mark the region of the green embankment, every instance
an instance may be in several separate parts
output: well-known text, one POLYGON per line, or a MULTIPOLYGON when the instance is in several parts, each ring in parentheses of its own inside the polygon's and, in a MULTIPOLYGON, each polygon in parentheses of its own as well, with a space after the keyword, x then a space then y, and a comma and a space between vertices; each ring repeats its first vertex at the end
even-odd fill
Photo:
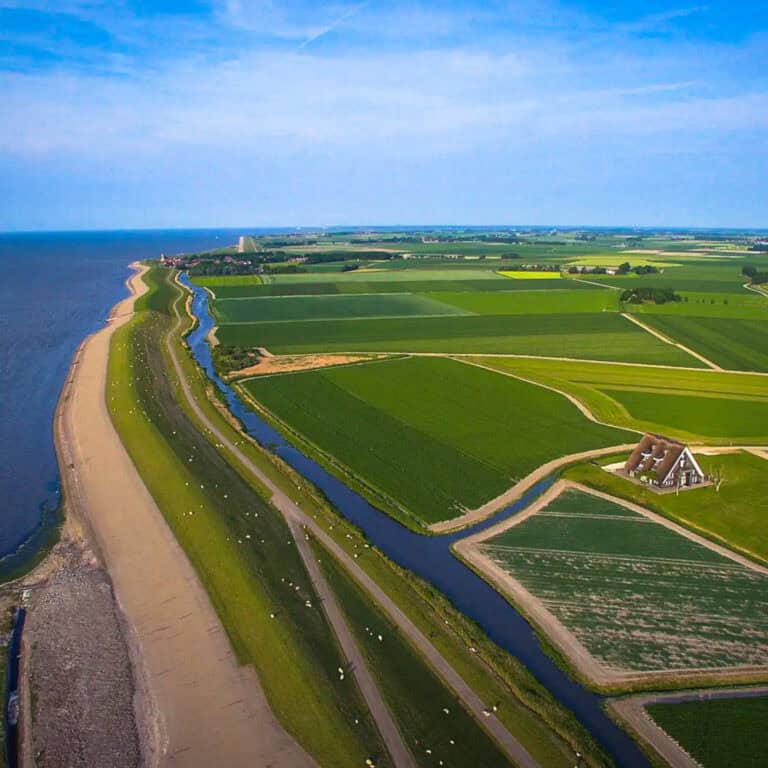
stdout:
POLYGON ((768 377, 724 372, 656 368, 574 361, 484 358, 477 360, 490 367, 569 393, 581 401, 599 420, 618 426, 643 431, 659 432, 688 441, 715 444, 768 444, 768 421, 762 415, 768 404, 768 377))
POLYGON ((561 357, 697 367, 704 366, 701 362, 674 346, 665 343, 616 313, 591 313, 535 315, 472 315, 437 317, 317 321, 309 323, 285 323, 222 325, 216 334, 223 345, 265 347, 274 353, 292 354, 314 352, 415 352, 438 353, 493 353, 561 357))
POLYGON ((609 473, 593 465, 580 465, 566 470, 563 476, 636 503, 666 516, 756 559, 768 562, 768 460, 745 452, 715 456, 698 456, 697 460, 706 474, 722 476, 723 480, 719 492, 713 487, 697 488, 677 494, 659 494, 644 488, 626 479, 609 473))
POLYGON ((724 699, 707 698, 699 701, 650 704, 646 708, 650 716, 704 768, 764 768, 768 752, 768 697, 724 699))
MULTIPOLYGON (((174 346, 187 383, 197 404, 209 419, 281 489, 299 503, 304 511, 317 519, 342 548, 351 555, 357 555, 357 562, 428 637, 449 662, 484 700, 501 702, 497 716, 542 764, 558 766, 557 757, 562 754, 561 739, 586 756, 587 765, 602 768, 609 763, 571 712, 559 705, 522 664, 492 643, 477 626, 456 610, 441 594, 409 572, 399 568, 375 549, 368 546, 359 530, 332 511, 323 497, 276 456, 260 448, 242 433, 218 402, 212 388, 175 333, 174 346), (468 647, 476 648, 476 653, 469 653, 468 647)), ((212 443, 216 442, 188 405, 174 373, 168 380, 186 417, 212 443)), ((251 488, 263 496, 269 494, 225 447, 220 446, 214 450, 241 472, 251 488)), ((158 285, 155 272, 148 282, 158 285)))
POLYGON ((353 683, 340 684, 335 669, 345 664, 321 609, 304 607, 306 598, 319 605, 283 518, 246 484, 178 406, 163 352, 163 340, 171 327, 170 305, 181 293, 153 269, 147 281, 153 290, 139 301, 136 317, 114 334, 111 348, 107 397, 113 421, 132 458, 164 516, 197 571, 221 619, 241 663, 254 665, 275 715, 309 752, 325 765, 358 766, 374 754, 378 765, 388 762, 362 699, 353 683))
POLYGON ((663 315, 643 315, 643 321, 674 340, 684 344, 723 368, 736 370, 768 372, 768 316, 762 319, 732 319, 720 317, 694 317, 663 315))
POLYGON ((359 478, 375 501, 406 524, 417 527, 454 517, 498 495, 540 465, 559 456, 632 441, 632 434, 589 422, 572 403, 554 392, 453 360, 434 358, 412 358, 244 381, 242 387, 290 430, 289 437, 305 439, 332 463, 340 463, 347 476, 359 478))
MULTIPOLYGON (((435 673, 423 663, 422 658, 409 641, 365 595, 336 562, 320 547, 314 548, 327 579, 337 597, 358 645, 371 671, 379 682, 381 692, 418 766, 428 767, 441 764, 460 766, 509 766, 509 761, 435 673)), ((549 765, 569 765, 564 751, 548 753, 549 765)))

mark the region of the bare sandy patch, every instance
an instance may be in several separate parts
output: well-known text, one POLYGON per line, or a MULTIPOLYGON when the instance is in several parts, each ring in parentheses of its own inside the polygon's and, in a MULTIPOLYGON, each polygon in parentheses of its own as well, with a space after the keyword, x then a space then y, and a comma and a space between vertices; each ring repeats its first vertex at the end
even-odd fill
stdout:
POLYGON ((383 359, 388 356, 329 354, 286 355, 274 355, 270 354, 262 357, 258 363, 231 373, 226 376, 228 380, 242 379, 246 377, 262 376, 310 370, 383 359))

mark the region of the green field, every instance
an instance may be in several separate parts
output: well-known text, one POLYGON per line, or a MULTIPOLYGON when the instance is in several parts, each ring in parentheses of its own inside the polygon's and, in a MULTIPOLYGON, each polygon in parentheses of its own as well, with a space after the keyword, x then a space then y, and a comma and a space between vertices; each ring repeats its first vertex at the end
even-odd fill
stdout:
POLYGON ((768 420, 753 420, 756 415, 761 417, 768 404, 768 377, 712 371, 681 370, 583 362, 486 357, 477 359, 483 364, 569 393, 586 405, 598 419, 619 426, 644 431, 661 432, 684 440, 715 443, 768 444, 768 420))
POLYGON ((754 558, 768 563, 768 461, 745 451, 717 456, 697 456, 698 462, 706 474, 721 473, 724 479, 719 492, 711 486, 679 494, 659 494, 591 465, 582 465, 566 470, 564 477, 589 485, 613 495, 628 499, 679 522, 754 558))
MULTIPOLYGON (((697 292, 747 294, 742 285, 747 281, 741 274, 742 261, 737 259, 728 259, 718 260, 687 257, 680 267, 664 269, 661 273, 641 275, 632 274, 619 276, 588 275, 587 277, 608 285, 624 288, 643 286, 661 288, 671 288, 679 292, 688 291, 697 292)), ((632 262, 632 254, 627 254, 626 260, 632 262)), ((638 253, 637 258, 643 259, 638 253)))
POLYGON ((692 317, 661 315, 643 315, 643 321, 675 340, 688 346, 722 367, 735 370, 747 370, 768 372, 768 321, 755 319, 730 319, 710 317, 692 317))
POLYGON ((705 698, 701 700, 676 703, 657 703, 646 706, 647 713, 704 768, 764 768, 768 751, 768 696, 744 698, 705 698))
POLYGON ((747 568, 623 506, 581 491, 566 490, 534 515, 477 545, 480 551, 496 565, 519 582, 563 624, 604 668, 620 674, 682 672, 700 669, 725 670, 742 666, 765 666, 768 673, 768 625, 762 619, 768 611, 768 576, 747 568))
POLYGON ((624 305, 624 311, 634 314, 669 315, 675 317, 715 317, 735 319, 752 319, 768 321, 768 299, 746 291, 742 294, 722 293, 680 292, 683 301, 658 304, 651 302, 638 305, 628 304, 624 305))
POLYGON ((631 441, 631 434, 589 423, 569 401, 544 389, 448 359, 415 358, 244 381, 244 390, 289 427, 361 480, 378 503, 411 524, 419 526, 452 518, 495 497, 538 466, 560 455, 631 441))
POLYGON ((222 345, 264 347, 277 354, 291 354, 313 352, 408 352, 497 353, 554 356, 700 367, 702 363, 676 347, 663 342, 616 313, 589 314, 509 315, 471 315, 467 316, 319 321, 304 324, 286 323, 222 325, 216 333, 222 345))
POLYGON ((215 290, 220 287, 233 286, 247 286, 262 285, 262 278, 258 275, 237 275, 205 276, 199 275, 191 277, 191 281, 198 286, 210 288, 215 290))
POLYGON ((421 296, 406 294, 373 294, 369 295, 328 295, 301 297, 277 297, 241 299, 217 299, 213 305, 214 314, 218 323, 266 322, 377 317, 397 317, 439 315, 458 315, 467 313, 463 309, 433 299, 425 295, 421 296))
POLYGON ((430 298, 474 314, 505 315, 545 314, 596 313, 610 311, 615 312, 619 310, 618 292, 609 290, 564 290, 538 291, 488 292, 468 292, 446 293, 438 292, 427 294, 430 298))
MULTIPOLYGON (((315 281, 315 273, 305 275, 304 279, 289 283, 275 283, 261 285, 234 280, 214 287, 217 298, 226 298, 273 296, 342 294, 395 293, 466 292, 553 290, 600 290, 599 286, 572 280, 536 280, 516 281, 499 277, 478 279, 467 277, 469 271, 456 268, 450 271, 450 278, 437 280, 429 278, 430 270, 402 270, 402 276, 397 279, 361 279, 351 280, 336 273, 327 273, 324 281, 315 281)), ((369 272, 361 275, 371 277, 374 273, 369 272)), ((394 270, 386 273, 390 277, 395 274, 394 270)))
MULTIPOLYGON (((447 688, 400 631, 380 610, 369 602, 359 588, 324 550, 314 547, 322 568, 345 614, 356 641, 380 687, 384 700, 394 714, 399 729, 418 766, 426 768, 441 764, 474 767, 510 766, 508 760, 474 718, 465 711, 451 690, 447 688)), ((555 755, 554 765, 568 766, 564 749, 561 755, 555 755)))

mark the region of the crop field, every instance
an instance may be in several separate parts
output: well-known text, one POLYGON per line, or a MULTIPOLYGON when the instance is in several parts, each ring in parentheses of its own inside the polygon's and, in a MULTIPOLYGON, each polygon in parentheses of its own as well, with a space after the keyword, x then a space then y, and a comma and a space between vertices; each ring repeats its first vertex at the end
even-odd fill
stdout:
POLYGON ((222 345, 264 347, 277 354, 290 354, 314 352, 434 352, 457 353, 499 353, 567 357, 700 367, 702 363, 676 347, 664 342, 617 314, 608 312, 588 314, 510 315, 479 315, 390 319, 369 319, 257 324, 222 325, 216 335, 222 345))
POLYGON ((467 311, 424 295, 400 294, 372 294, 368 295, 326 295, 306 297, 294 297, 235 299, 218 299, 213 303, 214 315, 219 323, 294 321, 373 317, 397 317, 439 315, 467 315, 467 311))
MULTIPOLYGON (((635 510, 585 491, 567 489, 533 513, 474 546, 494 567, 523 587, 533 597, 532 613, 543 607, 588 653, 594 664, 581 664, 582 671, 599 683, 619 683, 646 676, 668 673, 681 676, 705 670, 726 672, 768 667, 768 574, 743 565, 635 510)), ((572 659, 578 648, 562 637, 552 639, 572 659)))
POLYGON ((547 280, 560 279, 560 272, 540 271, 512 270, 514 271, 500 271, 499 274, 505 278, 529 280, 543 279, 547 280))
MULTIPOLYGON (((698 292, 747 294, 743 286, 745 279, 741 274, 741 262, 737 260, 718 260, 709 259, 700 261, 686 260, 684 266, 669 268, 657 274, 638 275, 634 274, 609 276, 596 275, 589 278, 610 285, 623 288, 630 288, 638 285, 661 288, 671 288, 679 292, 687 291, 698 292)), ((627 260, 632 263, 631 255, 627 254, 627 260)))
POLYGON ((609 290, 557 290, 539 291, 436 293, 427 294, 430 298, 474 314, 504 315, 509 314, 519 315, 532 314, 562 314, 619 311, 618 292, 609 290))
POLYGON ((671 262, 664 256, 657 256, 652 253, 623 252, 618 254, 603 254, 583 256, 568 261, 568 265, 616 267, 628 262, 632 267, 641 266, 654 266, 660 269, 680 267, 682 262, 671 262))
MULTIPOLYGON (((417 270, 413 269, 389 269, 385 267, 374 267, 367 269, 359 269, 345 274, 342 281, 346 283, 391 282, 407 282, 417 279, 421 281, 443 281, 456 279, 456 271, 452 269, 417 270)), ((340 281, 339 275, 331 274, 327 275, 319 274, 308 275, 300 274, 278 274, 266 276, 264 282, 272 284, 292 284, 306 282, 328 282, 335 283, 340 281)), ((461 274, 461 279, 474 281, 483 280, 496 281, 504 279, 492 269, 464 269, 461 274)))
POLYGON ((220 287, 235 286, 245 286, 262 285, 262 278, 258 275, 225 275, 221 276, 192 276, 191 281, 198 286, 211 288, 215 290, 220 287))
POLYGON ((659 513, 747 555, 758 561, 768 562, 768 460, 747 452, 739 452, 709 456, 699 454, 696 459, 706 474, 718 473, 724 478, 719 492, 711 486, 680 494, 657 494, 627 480, 592 465, 579 465, 566 470, 564 477, 589 485, 597 489, 628 500, 659 513))
MULTIPOLYGON (((321 282, 314 281, 315 273, 304 276, 304 280, 291 283, 274 283, 262 285, 234 281, 218 285, 213 288, 218 298, 306 295, 392 293, 468 292, 555 290, 601 290, 599 286, 567 279, 549 280, 537 280, 481 279, 464 278, 468 270, 453 269, 451 279, 432 280, 424 277, 428 270, 401 270, 410 277, 397 280, 350 280, 335 273, 326 273, 327 278, 335 277, 335 281, 328 280, 321 282)), ((393 271, 386 274, 392 275, 393 271)))
POLYGON ((687 317, 664 315, 643 315, 643 321, 670 337, 688 346, 724 368, 768 372, 768 322, 755 319, 729 319, 710 317, 687 317))
POLYGON ((386 510, 419 527, 452 518, 491 499, 542 464, 560 455, 629 442, 630 434, 591 423, 565 398, 541 388, 449 359, 413 358, 401 360, 248 380, 241 385, 254 398, 292 430, 363 481, 370 494, 392 500, 386 510))
POLYGON ((477 359, 484 365, 553 387, 577 397, 600 420, 619 426, 644 431, 660 432, 685 440, 714 443, 768 444, 768 420, 754 420, 755 415, 763 416, 768 405, 768 377, 713 371, 681 370, 583 362, 490 357, 477 359), (715 408, 715 413, 709 413, 707 408, 715 408))
POLYGON ((695 317, 707 317, 739 319, 754 319, 768 321, 768 298, 745 292, 741 294, 725 293, 703 293, 682 291, 682 302, 667 302, 663 304, 647 303, 639 305, 626 305, 625 310, 634 314, 644 314, 695 317))
POLYGON ((659 702, 647 705, 646 710, 652 719, 664 730, 704 768, 764 768, 768 752, 768 696, 760 697, 712 698, 676 703, 659 702))

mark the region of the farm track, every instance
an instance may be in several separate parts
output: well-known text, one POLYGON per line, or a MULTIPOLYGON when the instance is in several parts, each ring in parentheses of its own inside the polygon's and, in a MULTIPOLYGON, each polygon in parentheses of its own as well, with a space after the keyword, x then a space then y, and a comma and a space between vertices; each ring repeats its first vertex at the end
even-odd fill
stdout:
POLYGON ((722 372, 723 368, 692 349, 678 342, 639 320, 639 319, 628 313, 621 313, 623 317, 657 338, 666 343, 675 346, 692 356, 698 359, 710 368, 714 370, 722 372))
POLYGON ((738 683, 746 676, 765 673, 765 667, 749 667, 726 669, 694 669, 671 672, 626 672, 610 669, 601 664, 567 627, 546 608, 539 599, 525 588, 517 579, 497 565, 481 551, 479 545, 513 527, 521 524, 544 508, 565 491, 572 490, 592 495, 628 509, 752 571, 768 576, 768 568, 751 560, 637 504, 568 480, 559 480, 522 512, 461 540, 454 545, 455 553, 469 563, 503 594, 507 595, 539 626, 579 673, 593 684, 601 687, 669 680, 721 679, 725 682, 738 683))
POLYGON ((699 764, 665 731, 652 719, 646 710, 646 706, 658 703, 680 703, 716 699, 743 698, 768 695, 768 686, 730 689, 711 689, 663 694, 646 694, 610 700, 608 704, 609 709, 633 731, 655 750, 668 764, 672 768, 701 768, 699 764))
MULTIPOLYGON (((384 591, 312 518, 307 515, 253 462, 215 425, 211 422, 195 400, 185 378, 172 341, 172 335, 181 325, 182 319, 175 304, 177 323, 166 339, 166 345, 181 385, 181 390, 189 406, 199 420, 242 466, 247 471, 272 493, 270 501, 285 517, 293 531, 308 530, 337 560, 354 580, 377 604, 425 658, 447 686, 453 690, 465 708, 489 734, 513 763, 521 768, 537 768, 538 764, 522 745, 494 715, 487 712, 486 705, 428 639, 384 591)), ((386 731, 382 730, 387 724, 376 721, 390 752, 394 756, 386 731)), ((362 658, 352 660, 356 667, 366 668, 362 658)), ((312 558, 305 550, 301 556, 312 558)), ((372 713, 376 718, 376 711, 372 709, 372 713)))
POLYGON ((141 269, 129 280, 132 295, 115 306, 108 324, 82 344, 70 371, 57 439, 63 461, 62 474, 69 511, 85 522, 99 555, 108 568, 118 604, 124 615, 138 692, 136 705, 146 726, 142 745, 148 766, 196 766, 222 764, 245 767, 268 762, 277 767, 310 766, 314 764, 273 718, 254 673, 238 664, 222 626, 203 587, 132 462, 112 422, 106 403, 107 368, 113 332, 133 318, 134 300, 146 290, 141 269))

